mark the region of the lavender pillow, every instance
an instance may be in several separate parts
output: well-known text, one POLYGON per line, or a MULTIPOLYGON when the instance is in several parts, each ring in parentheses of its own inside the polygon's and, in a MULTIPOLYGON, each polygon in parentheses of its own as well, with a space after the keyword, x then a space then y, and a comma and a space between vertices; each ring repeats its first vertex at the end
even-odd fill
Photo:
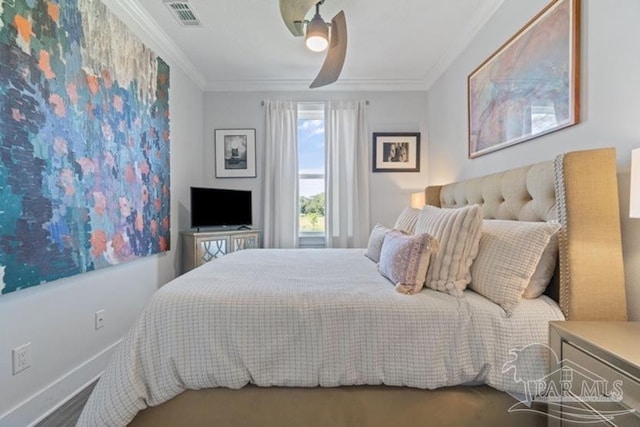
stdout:
POLYGON ((414 294, 420 291, 424 284, 431 254, 439 249, 439 242, 427 233, 415 235, 408 235, 398 230, 391 230, 385 236, 380 255, 379 268, 380 273, 396 285, 396 291, 406 294, 414 294))

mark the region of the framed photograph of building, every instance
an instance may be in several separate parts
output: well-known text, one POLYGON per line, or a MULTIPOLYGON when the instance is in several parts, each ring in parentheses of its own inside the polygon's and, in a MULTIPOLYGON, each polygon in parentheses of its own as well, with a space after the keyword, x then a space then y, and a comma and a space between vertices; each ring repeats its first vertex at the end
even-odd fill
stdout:
POLYGON ((243 177, 256 178, 256 144, 255 137, 256 133, 255 129, 215 129, 215 173, 216 178, 241 178, 243 177))

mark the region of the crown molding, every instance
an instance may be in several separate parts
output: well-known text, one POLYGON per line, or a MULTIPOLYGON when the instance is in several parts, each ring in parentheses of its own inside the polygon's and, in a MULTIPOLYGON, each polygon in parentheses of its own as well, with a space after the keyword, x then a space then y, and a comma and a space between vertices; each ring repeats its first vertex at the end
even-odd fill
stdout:
MULTIPOLYGON (((102 0, 109 8, 120 16, 126 16, 139 28, 143 31, 149 40, 153 41, 154 49, 165 58, 169 59, 183 70, 202 91, 209 92, 224 92, 235 91, 242 92, 265 91, 299 91, 312 90, 308 87, 312 79, 276 79, 243 81, 237 80, 207 80, 176 44, 136 0, 102 0)), ((325 87, 314 89, 312 91, 427 91, 441 76, 470 43, 475 36, 503 3, 505 0, 492 0, 482 9, 475 20, 461 30, 460 35, 451 42, 442 57, 429 71, 424 79, 409 79, 405 80, 387 79, 372 80, 350 79, 341 79, 334 83, 325 87)))
MULTIPOLYGON (((434 66, 429 71, 424 79, 414 79, 402 80, 390 79, 380 80, 340 79, 336 82, 325 87, 314 89, 312 91, 428 91, 432 86, 464 51, 478 33, 504 2, 504 0, 493 0, 485 5, 472 22, 461 30, 460 35, 451 42, 445 52, 434 66)), ((281 80, 229 81, 207 81, 203 90, 207 92, 252 91, 300 91, 311 90, 308 86, 312 80, 293 79, 287 80, 281 80)))
POLYGON ((241 81, 208 81, 203 89, 207 92, 259 92, 263 91, 267 92, 276 91, 341 91, 426 91, 427 89, 424 80, 420 79, 414 80, 401 80, 389 79, 381 80, 341 79, 334 83, 324 87, 313 89, 308 88, 313 78, 308 79, 284 79, 241 81))
POLYGON ((189 78, 203 91, 207 83, 205 77, 195 66, 175 43, 164 31, 159 25, 136 0, 102 0, 109 9, 120 17, 127 17, 139 28, 144 32, 156 52, 164 59, 175 64, 182 69, 189 78))
POLYGON ((468 25, 463 27, 459 36, 455 38, 446 50, 444 55, 440 59, 429 71, 424 80, 424 85, 428 90, 442 75, 463 52, 477 34, 503 3, 505 0, 494 0, 491 2, 487 3, 477 15, 475 19, 468 25))

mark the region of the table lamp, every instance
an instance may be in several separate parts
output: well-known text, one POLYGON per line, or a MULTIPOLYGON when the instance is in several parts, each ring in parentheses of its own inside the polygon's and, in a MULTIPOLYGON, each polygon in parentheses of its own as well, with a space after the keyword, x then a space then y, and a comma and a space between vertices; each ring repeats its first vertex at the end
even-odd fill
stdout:
POLYGON ((411 200, 410 204, 412 208, 422 209, 424 207, 425 203, 425 192, 423 191, 419 191, 421 192, 416 192, 411 194, 411 200))

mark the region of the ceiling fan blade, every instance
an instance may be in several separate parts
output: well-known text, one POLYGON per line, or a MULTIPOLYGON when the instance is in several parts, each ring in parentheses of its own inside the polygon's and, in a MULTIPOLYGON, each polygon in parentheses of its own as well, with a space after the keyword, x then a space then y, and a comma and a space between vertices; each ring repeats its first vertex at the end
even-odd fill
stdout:
POLYGON ((328 51, 324 62, 320 71, 315 80, 311 83, 310 88, 315 88, 327 85, 336 82, 340 74, 346 57, 347 41, 347 29, 344 11, 340 11, 332 20, 331 25, 331 33, 328 51))
POLYGON ((294 36, 303 36, 304 34, 303 22, 308 12, 319 0, 280 0, 279 3, 280 11, 285 24, 294 36))

